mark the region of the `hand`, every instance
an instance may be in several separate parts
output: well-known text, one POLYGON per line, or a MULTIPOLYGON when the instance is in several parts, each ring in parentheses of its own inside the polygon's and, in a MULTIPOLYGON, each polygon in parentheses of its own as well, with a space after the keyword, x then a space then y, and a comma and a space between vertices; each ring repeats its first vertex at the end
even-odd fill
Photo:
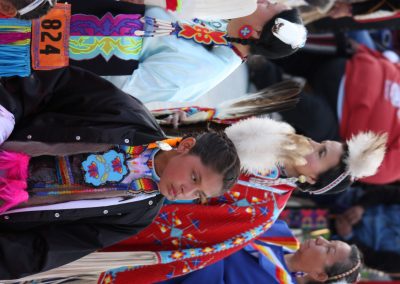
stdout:
POLYGON ((335 227, 337 232, 340 237, 344 238, 348 236, 352 233, 352 225, 349 223, 348 222, 344 216, 345 215, 339 215, 336 219, 335 223, 335 227))
POLYGON ((338 1, 337 1, 328 13, 328 17, 329 16, 335 19, 343 17, 350 17, 352 16, 351 9, 351 4, 338 1))
POLYGON ((349 224, 354 225, 358 223, 361 220, 364 213, 364 208, 360 206, 354 206, 352 207, 346 211, 343 214, 349 224))
POLYGON ((187 119, 187 115, 185 111, 180 110, 176 110, 178 111, 175 111, 166 118, 159 121, 160 124, 163 125, 171 125, 176 129, 177 129, 179 125, 187 119))

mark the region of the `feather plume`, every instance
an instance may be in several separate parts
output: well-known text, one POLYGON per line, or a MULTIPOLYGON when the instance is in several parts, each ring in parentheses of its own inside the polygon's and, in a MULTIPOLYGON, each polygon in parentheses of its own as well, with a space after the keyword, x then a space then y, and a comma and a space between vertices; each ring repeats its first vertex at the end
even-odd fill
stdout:
POLYGON ((306 138, 300 135, 296 135, 294 129, 288 124, 284 122, 279 122, 266 117, 262 118, 254 117, 240 121, 225 129, 226 134, 233 142, 237 150, 242 166, 243 172, 264 172, 268 170, 278 162, 290 161, 300 164, 305 164, 304 156, 312 151, 311 146, 306 138))
POLYGON ((347 142, 348 147, 349 151, 349 155, 346 162, 350 175, 356 178, 360 178, 369 176, 374 175, 377 171, 383 160, 386 151, 387 133, 379 135, 370 131, 368 132, 363 132, 351 137, 347 142))
POLYGON ((297 96, 300 92, 302 90, 303 84, 293 80, 287 80, 273 85, 253 94, 248 94, 222 103, 217 106, 217 111, 216 118, 221 120, 226 119, 232 119, 241 118, 263 114, 280 111, 293 107, 297 104, 298 100, 297 96))

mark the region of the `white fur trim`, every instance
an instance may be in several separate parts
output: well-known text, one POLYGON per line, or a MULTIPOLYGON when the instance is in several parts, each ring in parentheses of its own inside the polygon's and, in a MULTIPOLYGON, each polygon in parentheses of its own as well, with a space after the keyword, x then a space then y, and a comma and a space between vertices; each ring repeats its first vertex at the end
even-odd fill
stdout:
POLYGON ((233 142, 237 150, 242 166, 242 170, 246 172, 265 172, 274 166, 280 159, 283 146, 289 144, 289 139, 287 134, 294 134, 295 132, 293 128, 288 124, 284 122, 279 122, 266 117, 262 118, 254 117, 240 121, 225 129, 226 134, 233 142))
POLYGON ((274 26, 272 29, 272 33, 283 42, 289 45, 294 49, 300 48, 304 46, 306 42, 307 36, 307 32, 306 28, 302 25, 290 22, 282 18, 276 18, 274 26))
POLYGON ((377 171, 383 160, 385 153, 386 149, 387 135, 385 134, 379 135, 372 132, 364 132, 356 135, 351 138, 347 143, 349 151, 349 156, 346 162, 350 175, 355 178, 360 178, 374 175, 377 171))

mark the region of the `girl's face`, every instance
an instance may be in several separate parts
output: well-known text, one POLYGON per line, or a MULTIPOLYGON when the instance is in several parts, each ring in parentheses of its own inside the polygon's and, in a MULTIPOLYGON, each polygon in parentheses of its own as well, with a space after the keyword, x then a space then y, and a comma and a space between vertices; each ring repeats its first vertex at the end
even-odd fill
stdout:
POLYGON ((273 4, 272 1, 262 0, 258 0, 257 4, 257 8, 255 12, 248 16, 239 18, 234 20, 241 22, 241 25, 249 25, 253 28, 256 33, 254 36, 255 38, 259 38, 259 34, 260 35, 265 24, 275 16, 281 12, 288 9, 288 7, 282 4, 273 4))
POLYGON ((325 268, 333 265, 338 262, 345 262, 349 258, 351 251, 351 247, 347 244, 343 242, 339 241, 329 241, 321 237, 314 239, 310 239, 304 242, 300 245, 300 249, 293 255, 293 259, 296 259, 296 262, 301 270, 302 271, 307 273, 315 279, 320 281, 324 281, 327 276, 325 272, 325 268))
POLYGON ((212 169, 204 165, 199 157, 196 155, 189 154, 190 149, 195 145, 188 146, 187 140, 196 142, 194 138, 187 138, 182 140, 177 148, 178 154, 170 159, 166 165, 160 177, 159 188, 160 192, 169 200, 191 200, 199 198, 203 201, 208 197, 211 197, 220 195, 223 187, 223 176, 212 169))
POLYGON ((298 166, 294 166, 299 175, 303 175, 308 178, 307 182, 311 184, 315 183, 319 175, 325 172, 339 164, 344 151, 343 146, 340 142, 327 140, 320 143, 314 141, 310 139, 313 150, 310 154, 305 157, 307 162, 307 165, 298 166))

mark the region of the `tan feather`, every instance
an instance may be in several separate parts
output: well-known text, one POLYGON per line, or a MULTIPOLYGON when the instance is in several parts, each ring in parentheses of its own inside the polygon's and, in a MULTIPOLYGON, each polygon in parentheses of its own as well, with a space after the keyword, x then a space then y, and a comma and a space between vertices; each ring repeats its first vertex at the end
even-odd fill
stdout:
POLYGON ((346 161, 350 175, 356 178, 360 178, 374 175, 377 171, 384 158, 385 152, 386 151, 387 135, 386 133, 382 134, 377 134, 373 132, 369 131, 370 132, 363 132, 351 137, 347 142, 349 150, 349 156, 346 161))
POLYGON ((217 106, 217 112, 216 119, 236 119, 279 111, 294 107, 298 101, 298 95, 302 89, 303 84, 292 80, 288 80, 273 85, 253 94, 249 94, 235 99, 224 102, 217 106))

